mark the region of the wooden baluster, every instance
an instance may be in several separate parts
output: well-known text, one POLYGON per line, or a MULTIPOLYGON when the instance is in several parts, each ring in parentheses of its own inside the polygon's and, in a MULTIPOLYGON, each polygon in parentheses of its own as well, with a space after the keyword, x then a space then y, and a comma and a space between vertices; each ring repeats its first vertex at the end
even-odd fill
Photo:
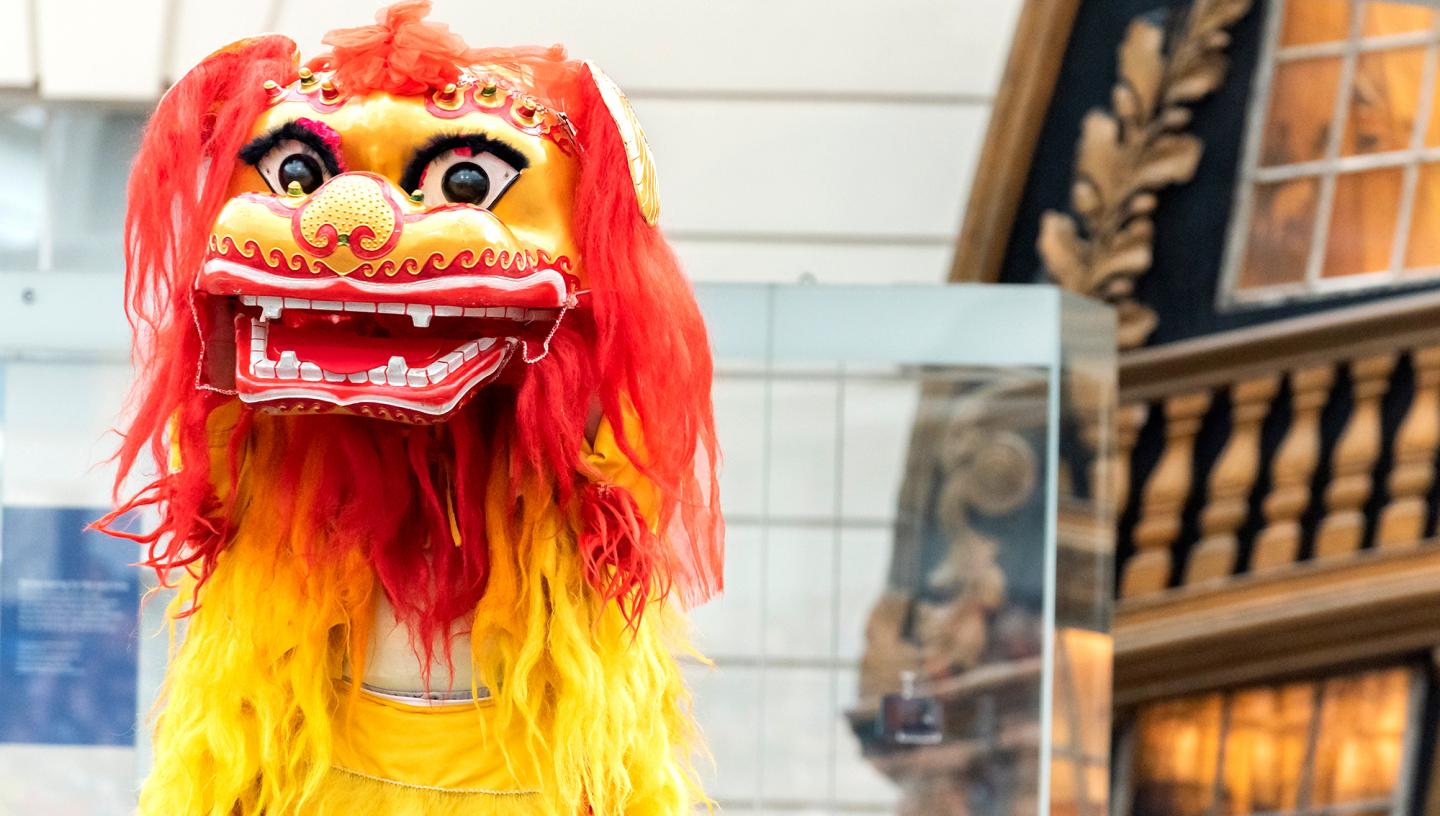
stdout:
POLYGON ((1149 415, 1149 405, 1144 403, 1134 403, 1121 406, 1116 412, 1116 425, 1115 448, 1110 468, 1110 474, 1115 518, 1119 519, 1124 512, 1128 504, 1131 487, 1132 456, 1140 431, 1149 415))
POLYGON ((1427 496, 1435 478, 1434 460, 1440 441, 1440 345, 1414 351, 1412 355, 1415 385, 1412 401, 1395 437, 1394 460, 1388 480, 1389 502, 1381 513, 1376 536, 1376 546, 1385 549, 1407 549, 1416 546, 1424 532, 1427 516, 1427 496))
POLYGON ((1165 448, 1147 484, 1142 497, 1139 520, 1132 535, 1138 551, 1126 564, 1121 584, 1121 596, 1129 598, 1161 591, 1168 585, 1172 569, 1173 558, 1170 548, 1181 532, 1181 517, 1193 480, 1193 458, 1196 435, 1211 401, 1211 394, 1207 391, 1186 393, 1167 398, 1165 402, 1166 436, 1165 448))
POLYGON ((1226 578, 1234 572, 1238 548, 1237 532, 1248 516, 1250 497, 1260 466, 1261 427, 1278 389, 1278 375, 1270 375, 1238 383, 1232 390, 1231 433, 1210 473, 1208 498, 1200 520, 1201 529, 1200 540, 1187 562, 1184 583, 1193 584, 1226 578))
POLYGON ((1292 411, 1290 425, 1272 461, 1271 468, 1271 487, 1263 506, 1267 524, 1256 540, 1250 567, 1250 572, 1261 572, 1294 563, 1298 555, 1301 536, 1300 516, 1311 501, 1311 480, 1320 455, 1320 414, 1329 396, 1334 377, 1333 366, 1324 366, 1296 371, 1290 376, 1292 411))
POLYGON ((1321 524, 1316 538, 1315 555, 1316 559, 1342 556, 1357 551, 1362 543, 1365 529, 1364 507, 1373 489, 1373 471, 1381 446, 1381 402, 1388 388, 1390 375, 1396 362, 1396 354, 1392 353, 1364 358, 1351 363, 1353 386, 1353 408, 1331 456, 1332 475, 1325 496, 1327 514, 1321 524))

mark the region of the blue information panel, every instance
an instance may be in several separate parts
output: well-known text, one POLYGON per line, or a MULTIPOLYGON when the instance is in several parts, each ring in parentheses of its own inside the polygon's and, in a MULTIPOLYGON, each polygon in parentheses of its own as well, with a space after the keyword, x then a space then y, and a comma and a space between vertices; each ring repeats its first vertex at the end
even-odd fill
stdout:
POLYGON ((139 574, 131 565, 136 551, 124 542, 84 528, 106 511, 94 508, 51 508, 6 506, 0 513, 0 743, 133 746, 136 726, 139 574))

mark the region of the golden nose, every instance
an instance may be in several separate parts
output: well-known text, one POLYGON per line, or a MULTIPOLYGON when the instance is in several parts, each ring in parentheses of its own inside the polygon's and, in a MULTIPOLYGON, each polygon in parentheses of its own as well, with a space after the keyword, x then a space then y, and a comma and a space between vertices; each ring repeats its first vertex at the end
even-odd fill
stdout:
POLYGON ((398 242, 403 223, 400 208, 391 193, 391 185, 379 177, 362 173, 345 173, 330 179, 302 208, 295 226, 296 237, 302 245, 319 257, 326 257, 340 247, 347 247, 357 258, 370 259, 386 254, 398 242))

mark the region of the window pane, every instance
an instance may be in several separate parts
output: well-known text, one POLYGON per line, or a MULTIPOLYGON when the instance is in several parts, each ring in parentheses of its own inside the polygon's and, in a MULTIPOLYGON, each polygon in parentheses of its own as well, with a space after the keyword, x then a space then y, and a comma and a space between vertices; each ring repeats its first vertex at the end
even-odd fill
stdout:
POLYGON ((1277 165, 1315 160, 1324 157, 1331 128, 1341 65, 1339 58, 1295 60, 1277 65, 1272 78, 1271 99, 1261 150, 1261 165, 1277 165))
POLYGON ((1405 264, 1410 268, 1440 266, 1440 164, 1425 164, 1420 167, 1413 211, 1411 228, 1405 264))
POLYGON ((1342 175, 1336 179, 1334 203, 1322 276, 1339 277, 1389 269, 1402 186, 1402 170, 1397 167, 1342 175))
POLYGON ((1428 9, 1418 6, 1394 2, 1372 2, 1365 5, 1361 29, 1362 35, 1366 37, 1380 36, 1421 31, 1430 27, 1433 22, 1433 13, 1428 9))
POLYGON ((1410 145, 1415 124, 1423 75, 1425 48, 1408 48, 1362 54, 1357 60, 1348 121, 1342 152, 1347 155, 1405 149, 1410 145))
POLYGON ((1141 711, 1137 725, 1138 740, 1134 759, 1136 780, 1132 816, 1202 816, 1210 806, 1216 777, 1220 736, 1221 698, 1217 693, 1208 696, 1158 703, 1148 706, 1141 711))
POLYGON ((1230 719, 1226 740, 1224 777, 1225 783, 1224 812, 1227 816, 1292 810, 1297 807, 1301 776, 1314 713, 1317 686, 1313 683, 1299 683, 1285 686, 1253 689, 1237 692, 1231 700, 1230 719))
POLYGON ((1256 185, 1252 192, 1253 210, 1251 214, 1246 253, 1236 284, 1240 290, 1267 287, 1303 281, 1314 228, 1318 183, 1313 177, 1271 184, 1256 185))
POLYGON ((1409 711, 1410 671, 1401 668, 1327 680, 1324 687, 1320 731, 1313 774, 1312 805, 1321 806, 1393 797, 1397 784, 1409 711))
POLYGON ((1282 29, 1280 35, 1280 45, 1286 46, 1343 40, 1347 36, 1350 11, 1350 0, 1288 0, 1285 7, 1282 29))

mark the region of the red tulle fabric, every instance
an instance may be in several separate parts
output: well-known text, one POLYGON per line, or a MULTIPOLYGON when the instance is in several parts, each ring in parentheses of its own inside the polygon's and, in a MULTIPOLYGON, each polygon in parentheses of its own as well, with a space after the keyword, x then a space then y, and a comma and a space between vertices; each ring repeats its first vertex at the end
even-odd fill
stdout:
POLYGON ((161 523, 148 534, 121 533, 148 546, 146 562, 163 577, 181 567, 205 582, 229 539, 239 511, 233 496, 216 488, 214 473, 236 474, 243 459, 250 479, 265 478, 276 518, 291 518, 304 494, 314 535, 304 555, 324 559, 357 549, 367 555, 387 595, 422 643, 444 642, 453 622, 471 611, 484 592, 489 569, 486 515, 523 519, 522 502, 541 496, 573 522, 576 542, 598 594, 633 616, 671 591, 687 604, 699 603, 722 588, 723 530, 715 487, 716 445, 710 397, 712 370, 707 335, 689 283, 661 232, 645 223, 636 202, 620 135, 584 64, 566 59, 561 48, 471 50, 445 29, 419 22, 428 4, 411 0, 381 12, 381 25, 333 33, 328 58, 347 84, 404 93, 452 80, 459 61, 473 58, 480 70, 501 66, 535 79, 534 96, 571 116, 582 146, 573 226, 589 290, 566 318, 543 361, 514 370, 509 382, 489 386, 447 423, 432 427, 413 427, 345 415, 294 417, 279 423, 286 438, 269 460, 259 461, 249 445, 253 415, 247 406, 220 448, 211 414, 235 398, 199 388, 200 339, 213 328, 205 296, 192 292, 208 237, 251 125, 266 105, 263 81, 291 82, 297 69, 292 42, 280 37, 260 38, 213 56, 185 76, 163 99, 148 126, 131 178, 126 226, 127 300, 140 376, 119 457, 117 489, 145 455, 164 464, 175 447, 183 467, 165 472, 99 524, 115 530, 121 514, 143 506, 157 509, 161 523), (592 485, 581 454, 592 407, 597 404, 616 432, 621 449, 653 484, 658 500, 650 527, 640 523, 631 504, 592 485), (510 507, 494 507, 486 488, 498 472, 510 483, 510 507))
POLYGON ((456 81, 464 67, 477 61, 482 52, 471 48, 444 24, 424 21, 431 8, 430 0, 403 0, 377 12, 377 24, 331 31, 322 40, 333 49, 331 63, 335 71, 334 81, 349 93, 384 91, 396 94, 418 94, 456 81))

